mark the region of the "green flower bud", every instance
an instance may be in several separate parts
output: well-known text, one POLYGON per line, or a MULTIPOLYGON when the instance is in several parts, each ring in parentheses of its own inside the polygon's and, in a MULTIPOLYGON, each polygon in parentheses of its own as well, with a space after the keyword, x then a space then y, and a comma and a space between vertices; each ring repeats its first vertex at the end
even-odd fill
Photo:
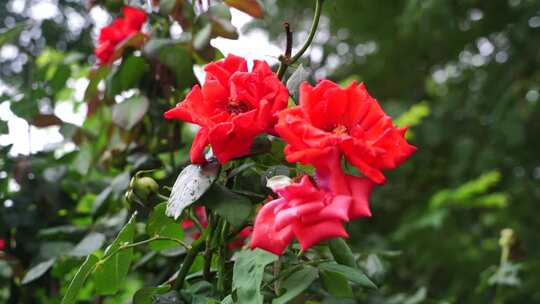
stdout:
POLYGON ((142 177, 138 178, 135 178, 134 184, 132 188, 135 193, 140 199, 144 200, 148 198, 151 194, 156 192, 159 190, 159 186, 155 180, 149 177, 142 177))

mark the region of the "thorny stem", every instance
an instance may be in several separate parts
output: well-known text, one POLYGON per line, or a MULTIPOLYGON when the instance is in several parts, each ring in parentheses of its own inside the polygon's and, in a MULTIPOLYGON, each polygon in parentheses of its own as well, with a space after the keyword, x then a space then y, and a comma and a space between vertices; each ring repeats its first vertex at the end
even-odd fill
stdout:
POLYGON ((217 238, 218 246, 218 274, 217 287, 218 291, 221 295, 225 294, 226 287, 226 283, 225 276, 227 271, 226 266, 226 258, 225 258, 227 254, 226 245, 229 242, 226 240, 226 236, 229 229, 229 224, 224 220, 220 226, 221 230, 218 230, 219 234, 217 238))
POLYGON ((196 240, 191 244, 191 248, 188 252, 184 260, 177 276, 176 285, 178 289, 181 289, 185 281, 185 279, 193 263, 199 252, 201 252, 203 248, 206 241, 206 236, 207 238, 209 232, 212 228, 209 224, 209 226, 203 233, 200 238, 196 240))
POLYGON ((213 249, 214 241, 215 237, 220 233, 219 228, 220 228, 219 219, 217 225, 215 222, 215 217, 211 212, 209 215, 209 222, 211 222, 211 226, 212 228, 209 233, 206 239, 205 244, 204 258, 203 273, 204 278, 209 281, 212 277, 211 272, 211 264, 214 248, 213 249))
POLYGON ((292 33, 290 33, 290 29, 287 22, 284 24, 287 37, 287 41, 286 50, 284 55, 279 57, 281 62, 277 71, 277 75, 280 80, 282 79, 288 67, 296 62, 305 52, 309 47, 312 42, 316 32, 320 18, 322 7, 323 0, 315 0, 315 10, 313 19, 309 33, 307 39, 302 47, 295 55, 291 57, 288 51, 292 46, 292 33))

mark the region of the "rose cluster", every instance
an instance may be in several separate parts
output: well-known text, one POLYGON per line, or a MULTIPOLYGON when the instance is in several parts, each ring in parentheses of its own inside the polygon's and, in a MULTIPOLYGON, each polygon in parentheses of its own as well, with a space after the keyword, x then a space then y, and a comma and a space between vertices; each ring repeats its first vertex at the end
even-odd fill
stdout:
MULTIPOLYGON (((205 162, 205 149, 210 146, 219 163, 224 164, 233 159, 249 155, 255 137, 261 134, 269 134, 282 138, 287 144, 284 150, 287 162, 298 162, 315 167, 315 176, 302 175, 298 177, 296 182, 282 183, 272 189, 279 196, 266 202, 259 210, 253 227, 245 227, 229 245, 231 249, 243 245, 244 240, 252 233, 250 247, 264 249, 281 256, 293 239, 297 239, 303 251, 324 240, 336 237, 349 237, 343 224, 357 218, 370 216, 369 197, 374 186, 385 182, 383 171, 396 168, 417 149, 405 140, 406 128, 397 128, 375 99, 370 96, 364 85, 353 81, 345 89, 330 80, 324 80, 313 86, 306 82, 301 84, 299 90, 299 104, 288 108, 289 92, 266 62, 255 60, 251 71, 245 59, 230 54, 225 59, 207 64, 204 69, 206 73, 204 84, 193 87, 184 100, 165 113, 163 117, 192 123, 200 126, 190 149, 191 163, 200 164, 205 162), (343 160, 357 169, 363 177, 345 173, 342 165, 343 160)), ((126 5, 123 9, 123 15, 101 30, 95 52, 100 64, 110 63, 121 55, 124 44, 137 47, 144 41, 125 43, 137 35, 145 37, 140 31, 147 17, 144 11, 126 5)), ((204 207, 198 207, 195 214, 202 226, 208 225, 204 207)), ((188 230, 195 224, 190 220, 184 220, 183 227, 188 230)))
POLYGON ((286 88, 264 61, 255 61, 250 72, 245 58, 229 55, 223 60, 211 63, 205 66, 206 77, 202 86, 195 85, 185 99, 164 114, 165 118, 190 122, 200 126, 191 148, 190 155, 192 163, 205 163, 204 150, 210 145, 218 161, 223 164, 233 159, 249 155, 255 137, 264 133, 279 137, 288 143, 284 150, 287 161, 312 165, 315 169, 315 176, 302 175, 294 182, 272 188, 279 197, 265 203, 258 212, 254 223, 250 246, 254 248, 261 248, 280 255, 295 238, 299 241, 302 251, 324 240, 336 237, 348 237, 344 223, 357 218, 370 216, 369 197, 374 185, 386 182, 382 171, 395 168, 410 156, 417 149, 405 140, 406 128, 395 128, 390 117, 384 113, 377 101, 369 95, 364 85, 353 82, 345 88, 327 80, 320 81, 315 87, 305 82, 300 86, 299 105, 287 108, 289 95, 286 88), (343 159, 359 170, 364 177, 347 174, 342 167, 343 159))

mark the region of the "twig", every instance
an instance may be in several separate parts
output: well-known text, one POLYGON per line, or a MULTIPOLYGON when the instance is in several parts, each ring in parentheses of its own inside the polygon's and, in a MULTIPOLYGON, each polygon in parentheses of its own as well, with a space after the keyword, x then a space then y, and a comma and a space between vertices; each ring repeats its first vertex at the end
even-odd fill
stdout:
POLYGON ((133 243, 130 243, 124 244, 120 246, 113 251, 103 257, 100 261, 100 263, 104 263, 107 260, 121 251, 126 249, 133 248, 138 246, 147 244, 153 241, 165 240, 172 241, 173 241, 187 249, 191 249, 191 246, 187 244, 180 240, 168 237, 159 236, 155 236, 148 239, 141 241, 133 243))
POLYGON ((304 44, 301 48, 295 55, 291 57, 291 51, 289 51, 289 46, 292 50, 292 34, 288 23, 284 23, 286 33, 287 37, 287 41, 286 50, 284 55, 280 56, 280 64, 277 73, 278 78, 281 80, 283 77, 288 67, 296 62, 305 52, 309 47, 312 42, 316 32, 320 18, 322 7, 323 0, 315 0, 315 10, 313 19, 309 33, 307 39, 304 44))
POLYGON ((283 26, 284 26, 285 31, 286 35, 286 45, 285 56, 286 58, 290 58, 292 54, 292 49, 293 39, 292 32, 290 28, 290 24, 288 22, 284 22, 283 26))

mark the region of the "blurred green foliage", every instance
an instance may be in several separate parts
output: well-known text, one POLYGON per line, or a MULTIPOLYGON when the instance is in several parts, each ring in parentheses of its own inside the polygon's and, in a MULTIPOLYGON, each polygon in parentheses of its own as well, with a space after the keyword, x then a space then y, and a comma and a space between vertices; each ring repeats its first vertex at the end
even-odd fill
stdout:
MULTIPOLYGON (((311 81, 327 78, 339 81, 361 80, 400 126, 411 126, 409 138, 419 149, 405 165, 389 174, 389 184, 375 191, 372 201, 373 217, 350 224, 349 231, 362 268, 380 288, 363 290, 362 303, 540 303, 540 243, 537 236, 540 226, 535 204, 540 200, 540 93, 540 2, 533 0, 455 0, 349 1, 325 0, 319 31, 301 65, 314 76, 311 81), (500 262, 499 232, 504 228, 513 228, 517 239, 510 248, 509 261, 500 262)), ((121 66, 94 68, 92 26, 87 2, 60 0, 53 5, 59 10, 55 17, 42 19, 30 8, 39 1, 13 0, 0 3, 0 54, 16 53, 0 59, 0 103, 36 128, 56 128, 64 141, 32 155, 11 155, 9 146, 0 146, 0 237, 6 241, 6 250, 0 256, 0 303, 59 303, 59 296, 69 294, 68 286, 59 282, 87 275, 77 271, 85 256, 95 251, 106 256, 104 245, 112 242, 129 216, 122 198, 129 186, 130 176, 142 169, 161 168, 150 175, 164 185, 172 185, 178 170, 185 164, 193 130, 187 125, 164 123, 161 113, 180 99, 195 81, 192 67, 222 56, 209 43, 213 36, 236 37, 228 11, 223 8, 194 19, 189 1, 161 1, 160 13, 152 16, 156 31, 141 53, 127 51, 121 66), (76 108, 87 107, 87 114, 81 126, 59 119, 52 110, 64 101, 76 108), (75 80, 89 81, 83 97, 75 96, 75 80), (185 34, 172 39, 168 30, 173 22, 181 25, 185 34), (74 26, 69 20, 81 19, 82 25, 74 26)), ((106 303, 125 303, 142 286, 158 286, 174 271, 182 250, 157 250, 133 252, 134 269, 125 280, 119 293, 102 301, 106 303)), ((301 45, 311 22, 313 1, 264 0, 265 18, 250 23, 246 29, 258 28, 268 31, 272 40, 284 44, 282 21, 289 21, 293 30, 295 48, 301 45)), ((325 284, 348 297, 354 292, 335 272, 325 271, 320 274, 325 284)), ((78 294, 80 301, 92 302, 94 287, 108 293, 113 286, 97 286, 91 279, 78 294)), ((263 168, 252 167, 240 182, 257 184, 263 168)), ((121 1, 98 1, 115 14, 121 1)), ((160 217, 139 205, 139 217, 160 217)), ((90 256, 83 264, 93 268, 100 257, 90 256)), ((326 295, 326 303, 345 303, 349 301, 326 295)), ((0 134, 8 133, 6 121, 0 121, 0 134)), ((165 288, 144 291, 150 294, 167 292, 165 288)))
MULTIPOLYGON (((536 37, 540 32, 540 3, 536 1, 465 1, 410 0, 400 1, 325 1, 324 15, 310 55, 302 64, 313 72, 316 80, 326 77, 339 81, 355 75, 395 118, 400 126, 411 125, 409 138, 419 149, 407 164, 391 173, 388 184, 377 191, 372 201, 373 219, 358 221, 351 225, 356 251, 377 254, 382 263, 375 263, 371 254, 370 265, 377 265, 383 287, 366 298, 366 303, 475 303, 492 302, 495 297, 508 303, 540 303, 539 246, 536 234, 540 226, 535 207, 540 195, 540 146, 536 135, 540 130, 540 41, 536 37), (514 228, 519 240, 513 247, 511 257, 521 267, 515 273, 521 280, 511 287, 487 282, 486 270, 499 263, 500 250, 497 244, 499 231, 506 227, 514 228), (385 257, 377 253, 386 250, 400 250, 401 256, 385 257)), ((294 33, 295 48, 301 45, 313 7, 312 1, 276 1, 266 4, 270 16, 251 24, 249 28, 264 28, 283 46, 285 38, 281 23, 288 20, 294 33)))

